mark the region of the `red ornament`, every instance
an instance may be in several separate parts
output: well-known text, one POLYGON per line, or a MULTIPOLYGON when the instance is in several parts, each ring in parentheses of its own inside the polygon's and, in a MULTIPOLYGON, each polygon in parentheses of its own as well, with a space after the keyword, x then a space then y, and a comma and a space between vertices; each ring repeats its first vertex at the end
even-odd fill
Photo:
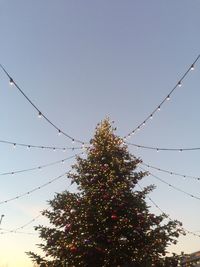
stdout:
POLYGON ((70 250, 72 253, 76 253, 77 251, 77 247, 73 246, 71 248, 70 246, 70 250))
POLYGON ((118 219, 117 215, 114 214, 110 217, 114 220, 118 219))

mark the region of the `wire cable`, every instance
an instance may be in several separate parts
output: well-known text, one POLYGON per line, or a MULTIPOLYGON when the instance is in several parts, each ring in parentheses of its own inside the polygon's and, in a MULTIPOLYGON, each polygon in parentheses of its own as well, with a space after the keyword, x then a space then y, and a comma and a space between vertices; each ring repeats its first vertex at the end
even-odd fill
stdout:
POLYGON ((64 152, 67 150, 73 150, 71 151, 80 149, 84 148, 82 146, 80 147, 61 147, 53 146, 37 145, 30 144, 20 143, 4 140, 0 140, 0 143, 12 145, 15 149, 16 146, 26 147, 28 149, 32 148, 45 149, 54 150, 52 151, 58 150, 62 150, 64 152))
MULTIPOLYGON (((0 230, 8 231, 6 232, 9 233, 7 232, 12 233, 25 233, 23 232, 19 232, 19 230, 22 230, 37 220, 44 215, 40 213, 41 214, 39 214, 32 219, 27 222, 24 224, 23 225, 11 230, 9 229, 4 229, 0 228, 0 230)), ((65 189, 68 190, 69 190, 69 189, 72 185, 72 183, 70 183, 70 185, 65 189)), ((50 208, 47 208, 48 211, 50 208)))
POLYGON ((192 64, 182 76, 172 89, 167 95, 151 113, 135 128, 125 136, 124 135, 124 139, 125 139, 132 136, 134 134, 139 130, 145 126, 148 121, 153 118, 154 114, 159 111, 164 103, 169 100, 171 96, 177 88, 181 87, 182 85, 183 80, 184 80, 191 70, 194 70, 194 67, 198 60, 199 60, 200 56, 199 54, 192 64))
POLYGON ((68 174, 66 171, 64 174, 60 175, 55 178, 52 179, 45 183, 40 186, 36 187, 31 190, 16 196, 8 199, 6 200, 0 201, 0 205, 5 204, 12 201, 19 199, 27 195, 29 195, 36 191, 37 191, 45 187, 62 178, 68 174))
POLYGON ((82 153, 76 154, 71 156, 58 161, 53 162, 43 165, 42 165, 35 167, 25 169, 14 171, 12 171, 0 173, 0 176, 11 175, 27 172, 35 170, 40 170, 47 167, 55 165, 60 163, 64 163, 68 160, 76 157, 77 156, 78 156, 84 153, 83 151, 82 153))
POLYGON ((39 116, 44 118, 47 122, 57 130, 59 134, 62 134, 73 141, 74 143, 74 141, 78 143, 84 144, 84 142, 80 140, 73 137, 67 133, 62 130, 54 123, 43 113, 41 111, 33 102, 24 92, 20 87, 10 75, 7 71, 3 66, 4 65, 0 64, 0 67, 9 79, 11 85, 14 85, 18 90, 24 97, 32 106, 38 113, 39 116))
MULTIPOLYGON (((163 214, 164 214, 165 217, 172 221, 174 220, 162 210, 155 202, 156 201, 151 200, 153 199, 147 195, 147 197, 154 206, 163 214)), ((195 232, 187 230, 186 228, 182 227, 182 229, 184 232, 188 232, 187 233, 200 238, 200 235, 195 233, 195 232)), ((143 190, 142 186, 138 183, 138 187, 139 186, 141 190, 143 190)))
POLYGON ((150 172, 147 171, 143 168, 141 167, 139 168, 146 172, 153 177, 158 180, 172 188, 175 189, 175 190, 185 194, 186 195, 190 197, 194 198, 198 200, 200 200, 200 197, 196 196, 181 189, 167 182, 155 175, 150 172))
POLYGON ((189 178, 200 181, 200 177, 187 175, 186 174, 182 174, 175 172, 163 169, 147 164, 143 162, 141 163, 140 164, 145 166, 149 168, 151 168, 157 170, 161 172, 167 173, 171 175, 179 176, 185 178, 189 178))
POLYGON ((144 149, 153 150, 158 151, 156 152, 163 151, 179 152, 189 151, 193 151, 200 150, 200 147, 183 148, 165 148, 157 147, 149 146, 139 145, 134 143, 126 142, 127 145, 135 146, 135 147, 144 149))

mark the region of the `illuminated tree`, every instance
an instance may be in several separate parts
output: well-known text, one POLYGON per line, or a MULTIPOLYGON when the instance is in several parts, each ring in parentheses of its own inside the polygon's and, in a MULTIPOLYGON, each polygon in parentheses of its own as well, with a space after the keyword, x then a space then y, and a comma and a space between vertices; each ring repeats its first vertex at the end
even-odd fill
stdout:
POLYGON ((41 267, 45 266, 58 267, 64 266, 75 267, 101 267, 116 266, 120 267, 131 266, 167 266, 164 258, 168 245, 177 243, 177 238, 181 232, 181 224, 177 221, 173 221, 165 222, 166 217, 164 214, 157 216, 150 212, 145 199, 146 195, 153 190, 153 186, 145 187, 142 191, 135 188, 138 182, 147 174, 137 169, 138 165, 141 161, 130 154, 122 139, 116 136, 113 129, 110 124, 109 120, 105 120, 101 124, 97 126, 95 134, 86 153, 86 158, 77 157, 77 163, 73 166, 69 176, 73 183, 77 183, 77 193, 72 193, 65 191, 56 195, 53 200, 49 201, 50 209, 42 212, 50 221, 51 227, 37 226, 36 228, 44 242, 38 246, 44 251, 44 257, 28 252, 29 256, 41 267))

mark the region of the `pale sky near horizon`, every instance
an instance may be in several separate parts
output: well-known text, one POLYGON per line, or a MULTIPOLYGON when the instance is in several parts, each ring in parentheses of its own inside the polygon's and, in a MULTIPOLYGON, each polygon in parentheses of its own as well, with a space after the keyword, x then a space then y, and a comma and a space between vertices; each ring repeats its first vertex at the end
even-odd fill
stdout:
MULTIPOLYGON (((200 1, 172 0, 165 1, 155 0, 120 0, 85 1, 51 0, 36 1, 26 0, 0 0, 0 62, 35 104, 60 128, 75 138, 86 141, 92 137, 96 124, 107 116, 114 120, 118 135, 124 136, 142 122, 170 91, 200 52, 199 16, 200 1)), ((194 70, 186 77, 181 88, 177 89, 171 98, 145 127, 128 141, 138 144, 159 147, 200 147, 199 134, 200 62, 197 62, 194 70)), ((59 164, 39 170, 12 175, 0 176, 0 213, 5 215, 2 221, 1 229, 15 229, 25 224, 38 215, 41 210, 47 207, 47 200, 52 199, 55 193, 64 190, 71 182, 63 178, 33 193, 16 200, 1 204, 2 201, 15 197, 43 184, 69 170, 74 160, 70 159, 64 164, 59 164)), ((53 146, 71 146, 71 142, 64 136, 58 136, 57 132, 43 119, 38 119, 37 113, 15 87, 9 86, 7 77, 1 70, 0 75, 0 140, 29 144, 53 146)), ((185 228, 200 234, 200 225, 199 200, 195 199, 175 190, 148 175, 141 185, 153 184, 157 187, 150 196, 158 206, 173 218, 182 221, 185 228)), ((42 165, 63 159, 76 153, 72 151, 65 152, 26 148, 0 143, 1 158, 0 173, 15 171, 42 165)), ((163 169, 194 176, 200 176, 199 151, 177 152, 158 152, 130 147, 130 151, 144 160, 144 162, 163 169)), ((31 267, 32 263, 24 253, 29 250, 36 251, 37 235, 14 233, 1 234, 0 250, 1 250, 0 266, 17 267, 31 267)), ((189 193, 199 197, 200 182, 191 179, 172 176, 152 170, 152 172, 167 182, 189 193)), ((200 250, 200 238, 189 235, 181 237, 178 244, 168 249, 177 253, 181 251, 190 252, 200 250)), ((47 223, 46 219, 39 218, 19 231, 33 234, 33 226, 47 223)), ((160 213, 147 198, 153 212, 160 213)))

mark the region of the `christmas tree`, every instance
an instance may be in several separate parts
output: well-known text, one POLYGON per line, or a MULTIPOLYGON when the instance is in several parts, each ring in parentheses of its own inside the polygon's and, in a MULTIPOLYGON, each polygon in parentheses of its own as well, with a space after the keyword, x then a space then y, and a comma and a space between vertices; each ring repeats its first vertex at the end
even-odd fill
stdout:
POLYGON ((149 186, 141 190, 136 190, 136 185, 147 173, 138 170, 138 165, 142 161, 130 154, 122 138, 116 136, 110 122, 106 119, 97 126, 94 138, 90 141, 90 145, 87 149, 85 158, 78 157, 76 164, 72 166, 72 170, 68 175, 72 182, 77 184, 77 193, 71 193, 67 191, 56 194, 53 200, 49 201, 50 209, 44 210, 43 213, 49 220, 51 227, 46 227, 41 225, 36 227, 43 242, 39 246, 43 251, 44 257, 31 252, 27 254, 41 267, 47 266, 56 267, 68 266, 69 267, 105 267, 112 266, 116 267, 147 266, 171 266, 164 263, 171 261, 165 257, 169 244, 175 244, 181 231, 181 224, 177 221, 166 221, 166 215, 162 214, 157 216, 151 213, 145 199, 148 193, 155 187, 149 186))

